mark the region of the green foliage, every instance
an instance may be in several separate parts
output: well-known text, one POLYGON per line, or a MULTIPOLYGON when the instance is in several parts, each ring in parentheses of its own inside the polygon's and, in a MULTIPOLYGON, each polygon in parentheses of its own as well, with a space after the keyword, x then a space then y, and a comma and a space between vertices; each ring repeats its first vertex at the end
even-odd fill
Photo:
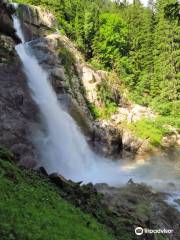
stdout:
POLYGON ((100 118, 100 112, 98 107, 97 107, 93 104, 88 101, 86 101, 87 106, 91 113, 94 118, 96 119, 100 118))
POLYGON ((138 136, 143 139, 148 139, 151 144, 155 146, 161 145, 161 141, 163 137, 167 134, 171 132, 171 130, 167 128, 168 127, 162 125, 163 121, 162 119, 157 119, 153 121, 151 121, 147 119, 143 119, 131 124, 128 125, 129 129, 133 131, 136 136, 138 136))
POLYGON ((89 60, 89 64, 94 68, 97 70, 103 70, 104 68, 103 64, 101 63, 99 59, 93 58, 89 60))
POLYGON ((95 115, 96 118, 100 118, 109 119, 112 115, 113 114, 117 111, 118 103, 118 98, 116 95, 116 91, 117 89, 114 90, 112 86, 111 87, 109 86, 110 82, 110 80, 104 79, 98 86, 98 92, 99 102, 102 104, 94 109, 95 115))
POLYGON ((128 25, 129 51, 129 60, 131 64, 129 68, 128 75, 125 79, 126 86, 131 90, 131 94, 133 98, 139 102, 143 103, 145 97, 149 94, 150 90, 150 84, 152 76, 153 66, 152 67, 153 57, 152 53, 153 51, 153 25, 154 21, 152 9, 148 8, 144 8, 137 0, 135 4, 128 6, 125 10, 125 17, 128 25))
POLYGON ((98 107, 93 104, 92 105, 89 101, 87 104, 87 105, 92 115, 95 119, 109 119, 112 115, 113 114, 117 111, 117 105, 115 103, 111 102, 107 104, 104 106, 98 107))
POLYGON ((98 57, 102 64, 106 67, 110 69, 112 69, 115 65, 118 59, 122 57, 126 53, 127 43, 127 29, 122 19, 119 14, 111 13, 104 13, 100 15, 100 25, 98 33, 94 41, 94 55, 98 57))
POLYGON ((110 102, 104 106, 98 108, 97 106, 96 109, 96 113, 97 111, 96 116, 97 118, 108 119, 113 115, 111 114, 114 114, 117 110, 117 105, 115 103, 111 102, 110 102))
POLYGON ((180 44, 179 45, 180 35, 180 28, 178 24, 177 20, 171 21, 166 20, 164 16, 164 9, 169 3, 174 1, 168 0, 169 1, 162 0, 157 1, 157 9, 158 11, 156 17, 157 22, 155 31, 154 36, 155 37, 154 44, 154 67, 153 80, 151 84, 151 93, 152 97, 156 97, 158 101, 170 102, 177 101, 179 97, 180 81, 179 75, 180 59, 180 54, 179 50, 180 44))
POLYGON ((91 1, 85 0, 18 0, 17 2, 29 3, 36 5, 40 5, 50 10, 56 16, 59 26, 60 31, 64 33, 73 40, 84 54, 87 60, 97 69, 104 69, 112 72, 116 72, 118 76, 112 84, 111 79, 101 85, 99 92, 101 104, 98 108, 94 106, 89 107, 96 118, 101 117, 109 118, 111 114, 115 112, 118 104, 117 98, 118 94, 124 87, 129 91, 128 95, 130 99, 139 104, 151 107, 162 115, 163 121, 167 120, 167 125, 170 122, 179 129, 179 110, 180 76, 179 72, 180 66, 180 44, 179 3, 175 0, 156 0, 148 0, 148 7, 144 7, 139 0, 135 1, 131 5, 126 1, 123 2, 106 0, 95 0, 91 1))
POLYGON ((165 17, 169 19, 173 20, 177 19, 179 22, 180 24, 180 6, 179 1, 175 1, 177 2, 169 4, 165 7, 165 17))
MULTIPOLYGON (((89 215, 82 212, 61 198, 57 188, 53 185, 45 178, 32 171, 32 172, 25 170, 20 170, 13 164, 9 161, 0 160, 0 187, 1 191, 0 198, 0 232, 1 240, 50 240, 48 239, 57 240, 82 240, 100 240, 98 239, 108 240, 113 239, 105 230, 103 226, 99 224, 89 215)), ((2 149, 0 152, 5 152, 2 149)))
POLYGON ((67 76, 68 74, 69 79, 71 79, 72 75, 71 77, 72 73, 71 74, 72 65, 73 67, 75 63, 75 59, 74 56, 64 45, 59 43, 59 47, 58 52, 59 58, 61 62, 61 63, 64 67, 66 71, 67 76))
POLYGON ((0 159, 8 160, 9 161, 14 157, 12 152, 8 149, 3 147, 0 147, 0 159))
POLYGON ((158 112, 163 116, 171 116, 175 118, 180 118, 180 100, 175 101, 171 102, 161 102, 156 100, 158 99, 155 99, 155 100, 151 102, 151 106, 154 110, 158 112))

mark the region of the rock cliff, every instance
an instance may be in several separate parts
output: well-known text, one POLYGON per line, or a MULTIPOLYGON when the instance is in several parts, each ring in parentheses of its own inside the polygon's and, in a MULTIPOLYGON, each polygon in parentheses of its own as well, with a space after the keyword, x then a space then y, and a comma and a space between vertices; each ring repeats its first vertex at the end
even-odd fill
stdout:
MULTIPOLYGON (((108 72, 100 71, 93 69, 90 65, 86 63, 82 55, 77 50, 74 44, 65 36, 56 31, 56 21, 52 14, 38 7, 21 4, 18 7, 17 13, 20 18, 26 41, 29 41, 33 52, 42 66, 49 74, 49 78, 62 104, 70 113, 77 122, 89 141, 97 151, 99 151, 105 155, 124 158, 145 157, 151 150, 148 139, 143 140, 133 135, 131 131, 126 128, 122 123, 125 121, 131 123, 145 117, 152 119, 156 117, 150 109, 129 103, 123 96, 117 96, 116 100, 118 105, 116 113, 112 115, 109 120, 101 119, 95 121, 91 113, 91 105, 96 106, 101 106, 102 100, 98 90, 100 85, 110 77, 108 72)), ((1 60, 5 65, 1 66, 5 74, 5 68, 10 69, 14 67, 14 71, 18 72, 17 79, 19 74, 19 81, 25 85, 25 78, 22 72, 19 60, 14 49, 14 44, 20 42, 13 27, 11 16, 14 11, 13 7, 2 2, 2 7, 0 11, 2 20, 0 24, 1 38, 1 48, 4 49, 1 53, 1 60), (11 64, 13 54, 15 61, 11 64)), ((179 135, 175 131, 171 138, 169 136, 164 139, 164 145, 169 146, 179 141, 179 135)), ((25 99, 30 102, 27 107, 23 104, 23 109, 33 116, 34 106, 29 96, 25 99)), ((27 123, 31 122, 31 117, 28 117, 27 123)), ((9 71, 8 76, 12 76, 9 71)), ((26 91, 25 95, 28 95, 28 91, 26 91)), ((11 91, 15 91, 12 87, 11 91)), ((14 82, 13 85, 18 84, 14 82)))
MULTIPOLYGON (((86 63, 83 57, 78 51, 73 43, 65 36, 56 31, 56 21, 52 14, 37 7, 20 4, 18 8, 19 17, 20 17, 27 41, 31 41, 30 44, 39 62, 49 74, 49 78, 60 100, 75 119, 90 141, 97 150, 106 155, 126 157, 137 158, 145 157, 152 154, 152 149, 156 154, 161 152, 158 149, 152 148, 148 138, 144 140, 134 135, 123 123, 134 123, 139 120, 145 118, 152 120, 156 118, 156 114, 151 109, 137 105, 127 101, 125 97, 117 95, 116 85, 114 86, 115 96, 118 107, 115 114, 113 114, 109 120, 101 119, 94 121, 91 111, 91 106, 98 107, 102 105, 102 100, 98 90, 102 83, 111 77, 108 72, 95 70, 90 65, 86 63)), ((176 131, 172 131, 172 135, 168 136, 162 141, 162 146, 167 147, 172 146, 179 142, 180 136, 176 131)))
POLYGON ((17 37, 14 29, 11 15, 12 13, 12 9, 9 5, 2 1, 0 1, 0 70, 0 134, 0 145, 11 149, 15 153, 16 157, 21 164, 27 167, 31 167, 35 166, 37 158, 36 150, 32 143, 31 138, 32 132, 31 132, 35 122, 35 117, 37 113, 37 110, 29 94, 29 90, 28 90, 25 77, 23 73, 21 63, 19 58, 16 53, 15 48, 16 43, 20 42, 19 38, 17 37))
POLYGON ((56 26, 56 22, 54 16, 50 13, 46 11, 45 11, 39 7, 24 5, 26 4, 19 4, 18 7, 18 14, 21 20, 23 30, 26 42, 27 41, 31 41, 29 40, 35 39, 41 36, 45 36, 51 32, 55 30, 56 26))

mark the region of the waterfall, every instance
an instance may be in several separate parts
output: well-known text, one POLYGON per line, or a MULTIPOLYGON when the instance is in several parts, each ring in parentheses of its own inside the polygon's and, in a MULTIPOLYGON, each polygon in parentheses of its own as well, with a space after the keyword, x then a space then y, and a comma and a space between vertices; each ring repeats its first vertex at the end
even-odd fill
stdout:
POLYGON ((91 150, 77 125, 70 115, 63 110, 50 83, 48 74, 39 64, 36 58, 32 55, 30 47, 24 38, 19 19, 15 16, 13 16, 14 27, 23 43, 16 46, 16 50, 23 64, 24 71, 28 80, 28 84, 32 97, 37 105, 42 116, 42 124, 45 130, 46 131, 39 131, 36 139, 38 148, 41 158, 41 163, 46 169, 48 173, 57 172, 61 174, 68 179, 76 181, 92 182, 93 183, 104 182, 113 185, 121 185, 126 183, 131 178, 137 182, 145 182, 157 188, 165 190, 168 182, 175 182, 178 187, 178 193, 179 195, 180 181, 179 169, 167 160, 167 161, 155 158, 145 162, 134 162, 114 161, 105 158, 96 154, 91 150))
POLYGON ((86 182, 88 181, 99 182, 107 182, 113 184, 116 179, 120 178, 119 171, 116 163, 112 161, 96 156, 91 150, 82 134, 74 121, 69 114, 62 109, 54 91, 48 79, 48 75, 38 63, 35 57, 31 53, 28 43, 25 43, 19 19, 15 16, 13 16, 14 23, 14 27, 23 43, 16 46, 16 50, 23 64, 24 70, 28 80, 28 84, 33 98, 38 106, 42 116, 44 127, 46 130, 45 134, 39 137, 39 144, 42 162, 49 173, 54 172, 59 172, 67 178, 70 178, 75 181, 79 181, 82 180, 86 182))

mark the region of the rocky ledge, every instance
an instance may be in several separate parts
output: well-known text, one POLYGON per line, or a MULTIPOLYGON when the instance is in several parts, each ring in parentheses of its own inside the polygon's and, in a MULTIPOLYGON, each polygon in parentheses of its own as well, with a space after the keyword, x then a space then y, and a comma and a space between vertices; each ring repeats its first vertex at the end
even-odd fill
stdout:
POLYGON ((74 205, 80 208, 84 211, 92 215, 100 222, 106 225, 116 237, 116 239, 123 240, 125 235, 127 239, 134 240, 141 239, 152 240, 156 240, 157 238, 156 234, 147 234, 140 237, 135 235, 134 230, 136 227, 140 227, 150 229, 173 229, 173 233, 161 235, 159 239, 169 239, 178 240, 180 235, 180 216, 178 211, 174 208, 168 205, 165 201, 167 194, 157 192, 147 185, 134 183, 132 179, 123 187, 111 187, 106 184, 96 184, 95 186, 91 184, 81 185, 83 183, 76 183, 67 180, 59 174, 54 173, 48 176, 45 170, 42 167, 39 171, 42 176, 47 177, 60 189, 61 196, 74 205))

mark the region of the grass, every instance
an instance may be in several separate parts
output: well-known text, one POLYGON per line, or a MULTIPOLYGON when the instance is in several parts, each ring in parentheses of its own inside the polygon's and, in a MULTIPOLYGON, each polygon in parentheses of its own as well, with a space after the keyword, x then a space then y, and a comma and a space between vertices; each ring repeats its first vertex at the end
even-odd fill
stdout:
POLYGON ((112 102, 105 105, 105 106, 98 109, 97 107, 98 117, 99 118, 106 119, 110 119, 113 114, 116 113, 117 109, 117 107, 115 103, 112 102))
POLYGON ((148 139, 151 144, 155 146, 161 145, 162 139, 163 137, 171 132, 171 130, 162 123, 166 123, 166 121, 161 118, 158 118, 155 120, 142 119, 134 123, 130 124, 128 124, 128 127, 134 134, 142 139, 148 139))
POLYGON ((112 114, 113 114, 117 111, 117 107, 115 103, 112 103, 114 102, 105 105, 101 107, 96 106, 88 101, 86 101, 88 107, 91 113, 95 120, 96 119, 107 119, 107 120, 111 118, 112 114))
POLYGON ((0 232, 1 240, 61 240, 112 240, 113 238, 106 230, 103 225, 99 224, 89 215, 84 213, 79 209, 68 203, 60 197, 58 190, 49 180, 41 176, 33 171, 21 170, 11 162, 9 161, 12 157, 8 151, 0 149, 0 187, 1 191, 0 198, 0 232))

